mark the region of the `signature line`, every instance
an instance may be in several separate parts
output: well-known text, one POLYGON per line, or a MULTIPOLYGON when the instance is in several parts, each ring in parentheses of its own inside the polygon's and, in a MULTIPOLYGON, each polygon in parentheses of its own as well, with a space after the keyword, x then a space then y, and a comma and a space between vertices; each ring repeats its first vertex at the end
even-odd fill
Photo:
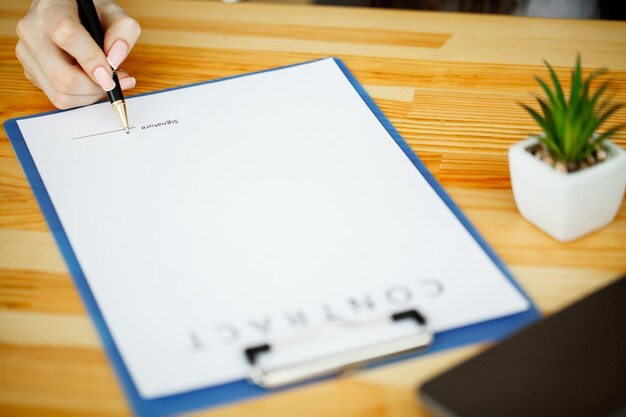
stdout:
MULTIPOLYGON (((121 129, 120 129, 109 131, 82 136, 73 138, 73 140, 75 140, 93 137, 97 136, 102 135, 123 131, 125 131, 125 129, 123 128, 121 129)), ((129 130, 136 128, 134 127, 130 127, 129 130)))

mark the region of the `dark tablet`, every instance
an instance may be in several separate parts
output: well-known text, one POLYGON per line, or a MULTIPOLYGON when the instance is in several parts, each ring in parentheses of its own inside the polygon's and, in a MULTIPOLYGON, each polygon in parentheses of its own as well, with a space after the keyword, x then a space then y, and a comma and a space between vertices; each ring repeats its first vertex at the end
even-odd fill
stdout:
POLYGON ((626 416, 626 276, 557 313, 527 328, 483 353, 427 382, 418 390, 422 403, 435 417, 483 417, 500 416, 507 417, 528 416, 565 417, 626 416))

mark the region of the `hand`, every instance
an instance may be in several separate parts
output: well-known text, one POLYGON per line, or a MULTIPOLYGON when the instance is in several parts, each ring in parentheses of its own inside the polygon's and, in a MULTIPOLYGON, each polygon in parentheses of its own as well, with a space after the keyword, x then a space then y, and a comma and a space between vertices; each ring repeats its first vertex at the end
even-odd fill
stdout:
MULTIPOLYGON (((111 67, 118 68, 135 44, 140 34, 140 25, 126 14, 123 9, 112 0, 96 0, 95 4, 105 31, 104 53, 81 24, 75 0, 34 0, 30 12, 17 23, 17 32, 19 40, 16 46, 16 55, 23 67, 26 78, 43 91, 56 107, 63 109, 90 104, 103 98, 114 86, 111 67)), ((126 90, 135 87, 135 79, 123 72, 118 72, 121 89, 126 90)))

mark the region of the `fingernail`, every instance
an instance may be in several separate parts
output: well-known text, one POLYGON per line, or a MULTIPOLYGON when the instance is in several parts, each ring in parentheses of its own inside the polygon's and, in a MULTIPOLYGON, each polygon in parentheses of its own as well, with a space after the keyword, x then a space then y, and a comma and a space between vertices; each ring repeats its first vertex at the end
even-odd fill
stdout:
POLYGON ((136 79, 133 77, 127 77, 119 80, 121 89, 124 90, 131 89, 135 87, 136 83, 136 79))
POLYGON ((113 69, 117 69, 127 56, 128 52, 128 46, 125 41, 120 40, 116 40, 109 51, 107 58, 109 63, 113 69))
POLYGON ((104 67, 97 67, 93 73, 93 75, 97 82, 101 87, 104 91, 108 91, 112 90, 115 86, 115 82, 113 80, 111 76, 104 67))

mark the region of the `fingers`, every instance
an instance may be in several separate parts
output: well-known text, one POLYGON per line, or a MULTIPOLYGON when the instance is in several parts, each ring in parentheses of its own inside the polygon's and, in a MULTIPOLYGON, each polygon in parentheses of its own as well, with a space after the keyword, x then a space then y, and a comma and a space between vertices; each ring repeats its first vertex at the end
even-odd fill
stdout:
MULTIPOLYGON (((120 63, 125 59, 137 40, 140 31, 137 22, 125 15, 124 11, 111 0, 99 0, 98 6, 103 22, 111 30, 105 35, 109 59, 80 23, 76 2, 72 0, 33 0, 32 6, 28 14, 18 22, 17 31, 20 40, 16 46, 16 55, 22 64, 26 78, 43 91, 57 107, 66 108, 89 104, 105 97, 104 91, 110 91, 114 86, 110 61, 120 63)), ((121 89, 126 90, 135 86, 136 80, 120 70, 118 73, 121 89)))
POLYGON ((16 50, 16 55, 24 68, 28 68, 25 72, 26 77, 45 93, 48 98, 57 108, 64 109, 90 104, 104 98, 106 94, 100 89, 96 89, 95 93, 87 94, 69 94, 61 92, 56 89, 45 75, 33 57, 21 41, 17 43, 16 50))
POLYGON ((92 95, 99 94, 103 91, 101 87, 95 84, 85 72, 79 67, 74 65, 70 57, 51 42, 44 37, 34 45, 26 38, 22 43, 33 59, 31 65, 36 65, 43 73, 53 87, 58 91, 62 93, 69 94, 92 95))
POLYGON ((123 9, 116 4, 111 2, 107 6, 102 8, 102 23, 106 29, 104 43, 104 50, 107 55, 107 59, 112 68, 117 69, 126 58, 136 43, 140 35, 141 29, 137 21, 127 16, 123 9))
MULTIPOLYGON (((106 96, 102 89, 92 83, 90 79, 78 67, 70 65, 66 67, 75 73, 73 76, 83 77, 83 82, 86 87, 83 90, 75 89, 73 82, 80 85, 82 81, 69 81, 73 75, 49 78, 36 60, 25 46, 23 42, 19 41, 16 47, 16 56, 25 69, 24 71, 26 78, 43 91, 52 103, 58 108, 63 109, 86 105, 104 99, 106 96)), ((134 78, 129 76, 125 71, 119 71, 118 74, 121 90, 127 90, 133 88, 136 82, 134 78)))
POLYGON ((50 32, 50 37, 55 44, 75 59, 78 64, 89 77, 105 91, 110 91, 116 86, 112 78, 112 72, 104 53, 88 32, 81 24, 77 15, 65 16, 59 19, 50 32))
POLYGON ((123 78, 119 78, 120 76, 120 72, 118 72, 118 77, 120 85, 120 88, 125 91, 134 88, 136 84, 136 79, 127 75, 123 78))

